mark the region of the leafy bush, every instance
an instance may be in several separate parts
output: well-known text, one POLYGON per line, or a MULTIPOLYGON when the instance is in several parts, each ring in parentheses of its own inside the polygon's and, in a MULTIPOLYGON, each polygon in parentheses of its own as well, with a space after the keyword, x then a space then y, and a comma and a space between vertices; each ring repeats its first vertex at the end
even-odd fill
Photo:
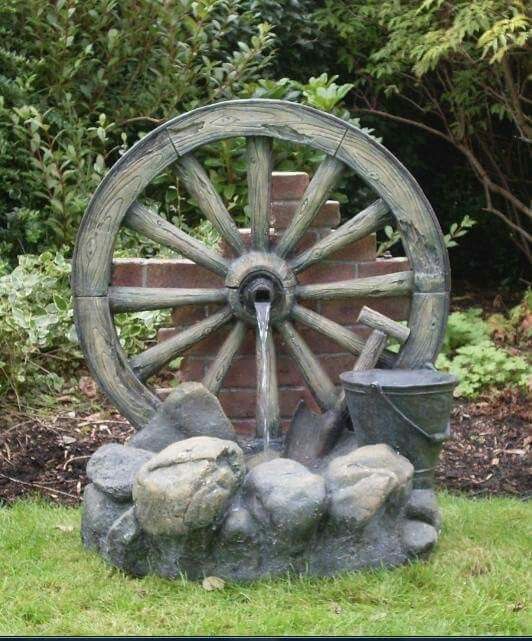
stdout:
MULTIPOLYGON (((274 49, 271 28, 243 0, 206 0, 170 2, 163 0, 140 0, 134 3, 119 3, 115 0, 60 0, 52 3, 45 0, 4 0, 0 7, 0 251, 14 260, 16 255, 72 244, 74 234, 90 195, 109 166, 128 147, 161 120, 203 104, 239 95, 244 85, 266 71, 274 49)), ((161 201, 170 182, 160 182, 159 195, 161 201)))
MULTIPOLYGON (((442 351, 435 365, 440 369, 454 373, 460 380, 455 392, 455 396, 475 397, 482 391, 492 387, 499 388, 513 385, 523 387, 527 386, 532 370, 530 364, 522 357, 496 344, 491 337, 493 332, 491 320, 485 321, 482 317, 482 309, 474 308, 465 311, 454 312, 450 315, 442 351)), ((509 319, 505 319, 507 324, 512 325, 512 318, 516 318, 515 310, 511 311, 509 319)))
MULTIPOLYGON (((82 357, 73 323, 73 314, 69 280, 71 266, 62 252, 44 252, 40 255, 24 255, 19 257, 19 264, 15 269, 0 278, 0 393, 13 392, 19 399, 30 394, 34 403, 40 394, 57 393, 76 373, 82 362, 82 357)), ((155 311, 123 315, 117 315, 117 331, 127 353, 134 353, 144 348, 145 342, 155 338, 157 328, 166 318, 166 312, 155 311)))

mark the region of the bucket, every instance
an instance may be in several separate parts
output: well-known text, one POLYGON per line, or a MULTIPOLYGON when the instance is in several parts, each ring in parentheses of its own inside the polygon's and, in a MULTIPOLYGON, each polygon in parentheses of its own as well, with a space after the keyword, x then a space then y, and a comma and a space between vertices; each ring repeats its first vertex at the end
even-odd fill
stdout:
POLYGON ((458 381, 454 375, 439 372, 433 369, 403 370, 391 370, 374 369, 362 371, 351 371, 340 374, 358 446, 382 443, 388 444, 411 462, 415 469, 414 488, 429 488, 433 486, 435 469, 443 442, 450 437, 450 417, 453 401, 452 392, 458 381))

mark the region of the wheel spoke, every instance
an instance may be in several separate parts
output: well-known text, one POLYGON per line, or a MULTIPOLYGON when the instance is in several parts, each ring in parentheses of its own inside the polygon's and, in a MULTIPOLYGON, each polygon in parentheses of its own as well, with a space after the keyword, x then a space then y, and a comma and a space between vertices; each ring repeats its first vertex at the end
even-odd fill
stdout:
POLYGON ((307 384, 321 408, 325 410, 334 408, 337 398, 337 393, 334 385, 321 365, 318 359, 314 355, 304 340, 289 321, 285 321, 277 327, 290 353, 296 362, 307 384))
POLYGON ((328 155, 319 166, 304 194, 288 227, 277 244, 275 251, 279 256, 284 257, 295 247, 320 210, 330 191, 336 183, 344 170, 344 163, 328 155))
POLYGON ((210 366, 203 379, 203 385, 213 393, 217 394, 228 371, 234 357, 240 348, 244 340, 247 328, 242 321, 238 321, 233 328, 225 340, 216 357, 210 366))
POLYGON ((140 203, 136 202, 129 209, 124 220, 125 225, 137 232, 176 251, 205 268, 222 276, 226 275, 228 271, 228 262, 218 254, 199 241, 179 229, 174 225, 162 217, 152 212, 140 203))
POLYGON ((246 248, 238 229, 222 200, 202 166, 193 155, 188 154, 181 157, 176 164, 176 170, 181 180, 190 194, 196 201, 200 209, 228 244, 240 255, 245 252, 246 248))
POLYGON ((300 272, 316 262, 337 251, 345 246, 363 238, 383 227, 390 219, 390 212, 385 202, 379 199, 357 215, 323 238, 310 248, 299 255, 290 263, 295 272, 300 272))
MULTIPOLYGON (((314 330, 329 338, 348 351, 357 355, 362 351, 365 341, 350 330, 335 322, 313 311, 299 305, 295 305, 292 311, 292 315, 293 319, 302 323, 314 330)), ((395 364, 396 357, 392 352, 386 351, 380 356, 379 363, 391 368, 395 364)))
POLYGON ((248 190, 248 201, 251 223, 251 237, 252 247, 257 250, 266 251, 269 245, 269 237, 271 193, 272 154, 271 141, 268 137, 250 137, 247 144, 247 158, 248 168, 247 172, 248 190))
POLYGON ((232 312, 229 306, 188 328, 175 336, 153 346, 131 359, 130 365, 141 380, 145 380, 159 371, 169 362, 191 346, 205 338, 229 321, 232 317, 232 312))
POLYGON ((365 278, 357 278, 348 280, 299 286, 296 287, 296 295, 299 299, 312 300, 324 300, 363 297, 369 297, 374 298, 407 295, 412 293, 414 286, 414 278, 412 270, 365 278))
POLYGON ((261 374, 263 366, 259 334, 257 330, 256 346, 257 378, 257 397, 256 420, 256 436, 260 438, 264 438, 266 429, 270 438, 274 438, 278 436, 280 431, 280 421, 279 398, 275 349, 273 337, 271 330, 268 334, 266 348, 265 376, 263 381, 261 374))
POLYGON ((225 289, 199 289, 171 288, 129 287, 110 287, 108 293, 111 311, 114 313, 163 309, 187 305, 193 305, 213 303, 222 303, 226 301, 227 295, 225 289))

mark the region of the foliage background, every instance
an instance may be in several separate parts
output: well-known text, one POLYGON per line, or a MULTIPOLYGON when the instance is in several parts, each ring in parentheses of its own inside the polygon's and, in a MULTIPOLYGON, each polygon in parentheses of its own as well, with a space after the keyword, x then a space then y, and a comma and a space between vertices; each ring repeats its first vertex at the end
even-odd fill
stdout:
MULTIPOLYGON (((0 340, 3 387, 21 393, 35 385, 51 393, 79 363, 72 341, 72 318, 68 290, 68 269, 76 231, 90 195, 106 171, 128 147, 162 121, 174 115, 222 99, 251 97, 295 100, 337 114, 382 140, 412 171, 434 205, 452 252, 454 278, 524 288, 529 260, 531 102, 527 93, 530 76, 530 11, 521 0, 213 0, 52 0, 0 0, 0 340)), ((200 158, 236 219, 246 221, 244 141, 225 141, 206 150, 200 158)), ((218 241, 210 224, 201 221, 193 204, 170 169, 147 190, 146 197, 165 215, 209 243, 218 241)), ((153 336, 158 317, 151 312, 120 320, 121 338, 131 349, 153 336)), ((319 153, 275 144, 276 168, 311 170, 321 158, 319 153)), ((355 213, 369 198, 368 189, 350 177, 338 189, 345 214, 355 213)), ((118 241, 117 255, 152 255, 159 249, 131 233, 124 233, 118 241)), ((481 360, 479 344, 471 342, 449 350, 443 358, 465 360, 464 369, 481 360)), ((512 382, 521 381, 521 364, 500 365, 512 382)), ((393 235, 387 244, 395 252, 393 235)))

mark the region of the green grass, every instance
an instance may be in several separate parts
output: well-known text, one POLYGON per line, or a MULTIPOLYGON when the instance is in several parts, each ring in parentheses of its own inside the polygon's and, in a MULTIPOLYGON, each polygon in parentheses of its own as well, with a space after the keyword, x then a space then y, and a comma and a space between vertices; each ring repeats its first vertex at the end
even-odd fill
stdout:
POLYGON ((526 609, 527 587, 530 582, 530 547, 527 530, 530 519, 530 505, 513 499, 474 500, 443 494, 444 528, 437 551, 426 562, 418 562, 390 571, 372 571, 348 574, 332 579, 288 578, 261 581, 253 584, 229 584, 223 591, 205 592, 200 585, 182 580, 172 581, 156 578, 132 579, 106 566, 96 554, 85 552, 79 540, 79 510, 26 501, 0 510, 0 634, 17 635, 166 635, 481 635, 522 635, 532 632, 526 609))

